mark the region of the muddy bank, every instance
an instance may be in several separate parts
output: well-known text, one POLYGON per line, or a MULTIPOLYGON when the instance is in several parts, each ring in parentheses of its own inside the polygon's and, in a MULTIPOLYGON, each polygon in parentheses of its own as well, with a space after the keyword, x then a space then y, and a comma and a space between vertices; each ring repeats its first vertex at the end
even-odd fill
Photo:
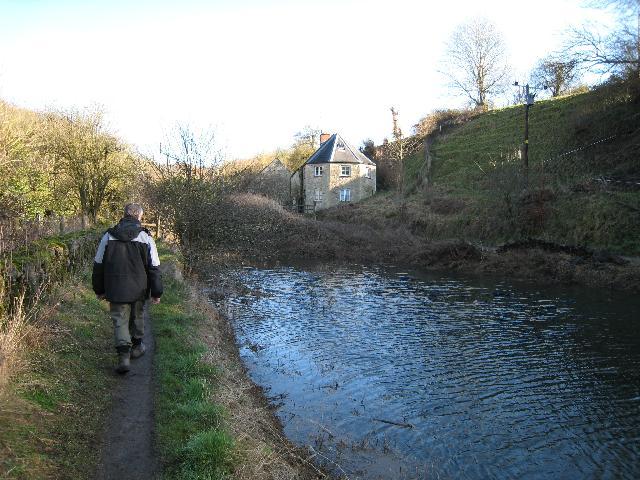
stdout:
POLYGON ((429 269, 450 270, 476 274, 489 273, 515 279, 522 279, 547 284, 580 285, 613 289, 632 292, 640 292, 640 263, 634 260, 600 251, 592 251, 583 247, 564 246, 535 240, 530 240, 493 248, 481 248, 465 242, 440 242, 425 246, 410 262, 414 266, 429 269))

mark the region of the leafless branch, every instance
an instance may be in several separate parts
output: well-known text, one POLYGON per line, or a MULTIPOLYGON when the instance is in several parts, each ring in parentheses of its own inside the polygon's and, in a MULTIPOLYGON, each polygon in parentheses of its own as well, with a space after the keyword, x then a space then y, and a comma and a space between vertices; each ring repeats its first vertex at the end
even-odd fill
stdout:
POLYGON ((442 73, 449 79, 451 88, 467 97, 476 107, 487 108, 491 97, 502 92, 508 81, 510 71, 506 58, 506 46, 501 35, 492 23, 485 19, 475 19, 470 22, 457 27, 447 45, 442 73))

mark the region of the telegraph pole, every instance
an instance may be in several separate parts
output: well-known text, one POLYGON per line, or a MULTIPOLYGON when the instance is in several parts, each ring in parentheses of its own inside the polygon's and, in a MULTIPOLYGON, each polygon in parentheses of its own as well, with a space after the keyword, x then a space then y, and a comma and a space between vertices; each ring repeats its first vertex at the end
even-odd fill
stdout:
MULTIPOLYGON (((525 112, 524 141, 522 152, 523 165, 524 169, 525 187, 528 186, 529 162, 528 156, 529 142, 529 108, 534 105, 535 97, 537 92, 531 92, 530 86, 528 83, 522 87, 517 81, 513 84, 524 92, 525 112)), ((546 90, 548 86, 544 85, 542 88, 546 90)))
POLYGON ((529 184, 528 183, 528 174, 529 164, 528 160, 529 138, 529 109, 533 102, 535 94, 531 95, 530 92, 530 88, 527 83, 524 88, 525 88, 525 117, 524 138, 523 157, 525 180, 525 185, 529 184))

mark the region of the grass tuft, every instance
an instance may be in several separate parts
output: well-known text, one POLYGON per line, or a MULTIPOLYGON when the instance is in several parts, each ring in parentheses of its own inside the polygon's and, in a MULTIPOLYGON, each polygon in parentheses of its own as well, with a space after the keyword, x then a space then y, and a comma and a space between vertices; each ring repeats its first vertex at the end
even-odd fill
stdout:
POLYGON ((214 479, 225 478, 229 473, 232 467, 228 453, 233 447, 233 443, 230 437, 225 433, 216 429, 208 429, 191 436, 184 448, 180 451, 180 455, 182 462, 180 473, 183 478, 214 479))
MULTIPOLYGON (((158 380, 156 410, 158 441, 164 460, 164 479, 223 479, 231 475, 234 465, 234 443, 224 429, 224 410, 210 400, 215 385, 216 369, 202 359, 207 350, 198 339, 196 328, 203 316, 189 308, 188 292, 184 284, 173 278, 164 278, 166 292, 160 305, 154 306, 152 315, 157 347, 155 357, 156 376, 158 380)), ((161 258, 166 262, 177 262, 165 246, 160 245, 161 258)))

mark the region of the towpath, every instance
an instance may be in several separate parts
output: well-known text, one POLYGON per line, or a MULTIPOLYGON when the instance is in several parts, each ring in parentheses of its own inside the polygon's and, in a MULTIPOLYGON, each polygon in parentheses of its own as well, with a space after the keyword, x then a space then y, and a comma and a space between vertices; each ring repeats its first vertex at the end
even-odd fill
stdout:
POLYGON ((112 408, 104 434, 101 458, 96 474, 97 480, 120 480, 124 479, 151 480, 159 476, 159 468, 154 449, 154 394, 153 369, 154 339, 147 308, 145 308, 145 337, 146 353, 140 358, 131 361, 131 371, 121 376, 114 372, 119 377, 116 389, 113 393, 112 408))

